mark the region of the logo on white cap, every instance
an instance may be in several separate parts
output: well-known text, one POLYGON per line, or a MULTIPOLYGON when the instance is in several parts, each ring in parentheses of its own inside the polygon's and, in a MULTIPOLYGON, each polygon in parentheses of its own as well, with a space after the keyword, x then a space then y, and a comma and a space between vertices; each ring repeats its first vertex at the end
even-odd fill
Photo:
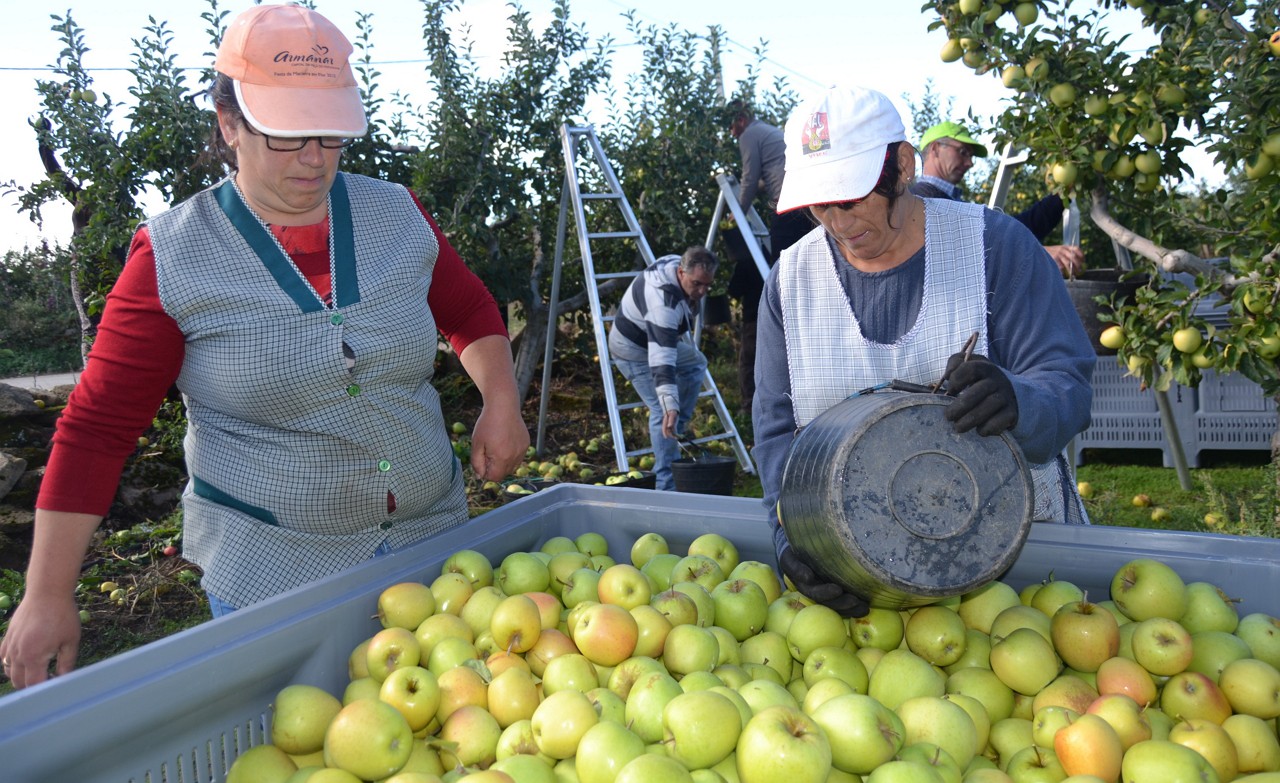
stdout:
POLYGON ((823 152, 831 148, 831 142, 826 112, 816 112, 811 115, 802 132, 802 145, 805 155, 823 152))

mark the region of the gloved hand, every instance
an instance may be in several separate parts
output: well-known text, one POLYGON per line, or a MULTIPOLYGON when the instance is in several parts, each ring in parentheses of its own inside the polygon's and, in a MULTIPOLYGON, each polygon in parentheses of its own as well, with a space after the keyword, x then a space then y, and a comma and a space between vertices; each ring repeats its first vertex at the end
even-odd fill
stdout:
POLYGON ((862 617, 867 615, 870 607, 866 600, 836 584, 824 581, 787 543, 781 543, 777 552, 779 566, 784 575, 793 583, 799 592, 817 603, 822 604, 834 610, 842 617, 862 617))
POLYGON ((964 432, 974 429, 982 436, 991 436, 999 434, 1014 427, 1018 419, 1017 401, 1012 383, 1004 372, 983 355, 971 355, 966 362, 962 353, 956 353, 949 358, 946 371, 948 377, 947 394, 956 398, 955 402, 946 408, 943 416, 953 423, 956 432, 964 432))

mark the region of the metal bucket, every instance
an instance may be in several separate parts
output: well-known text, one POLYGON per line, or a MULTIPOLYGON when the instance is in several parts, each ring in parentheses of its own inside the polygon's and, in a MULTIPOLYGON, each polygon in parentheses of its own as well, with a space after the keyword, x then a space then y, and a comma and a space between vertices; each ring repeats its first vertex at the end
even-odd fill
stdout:
POLYGON ((1116 354, 1116 350, 1103 347, 1099 341, 1100 333, 1111 324, 1098 320, 1099 313, 1113 313, 1110 305, 1096 303, 1095 298, 1101 296, 1115 296, 1118 303, 1131 301, 1136 291, 1150 280, 1145 276, 1132 276, 1128 279, 1120 279, 1128 273, 1121 270, 1086 270, 1076 277, 1065 280, 1070 298, 1085 329, 1087 335, 1097 354, 1107 356, 1116 354))
POLYGON ((1016 559, 1030 530, 1034 497, 1032 479, 1020 447, 1007 435, 984 437, 973 431, 958 434, 942 414, 953 398, 923 393, 879 392, 846 399, 814 418, 794 439, 784 467, 778 512, 792 545, 825 577, 867 598, 874 607, 899 608, 921 605, 972 590, 1000 576, 1016 559))

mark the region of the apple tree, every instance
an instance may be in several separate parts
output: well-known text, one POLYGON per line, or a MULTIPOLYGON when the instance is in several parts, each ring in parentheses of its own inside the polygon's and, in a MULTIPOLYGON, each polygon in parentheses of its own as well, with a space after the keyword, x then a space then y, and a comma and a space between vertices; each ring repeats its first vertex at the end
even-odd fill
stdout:
POLYGON ((929 28, 945 27, 949 37, 941 58, 960 62, 987 78, 1000 78, 1010 90, 1007 109, 995 120, 999 136, 1029 150, 1050 188, 1085 201, 1091 220, 1109 238, 1129 250, 1150 279, 1113 317, 1124 337, 1118 356, 1145 386, 1166 390, 1173 381, 1194 387, 1203 369, 1244 374, 1272 395, 1280 393, 1280 218, 1280 19, 1274 0, 1095 0, 1085 3, 1062 0, 930 0, 921 10, 935 16, 929 28), (1225 184, 1190 186, 1195 175, 1188 152, 1194 145, 1203 148, 1227 175, 1225 184), (1113 23, 1138 23, 1156 42, 1141 51, 1108 30, 1113 23), (1197 313, 1198 304, 1219 299, 1227 327, 1216 329, 1197 313), (1178 272, 1194 275, 1194 286, 1184 285, 1169 277, 1178 272))

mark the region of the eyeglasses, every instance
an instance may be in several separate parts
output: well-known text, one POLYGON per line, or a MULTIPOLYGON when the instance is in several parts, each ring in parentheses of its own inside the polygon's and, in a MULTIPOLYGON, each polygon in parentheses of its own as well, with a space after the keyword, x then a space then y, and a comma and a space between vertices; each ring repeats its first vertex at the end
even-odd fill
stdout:
POLYGON ((973 159, 973 151, 968 145, 960 144, 944 143, 940 141, 934 143, 937 145, 954 151, 963 158, 973 159))
POLYGON ((250 134, 263 137, 269 150, 281 152, 301 151, 314 138, 323 149, 343 149, 353 144, 357 139, 344 137, 328 136, 282 137, 264 134, 253 128, 248 122, 243 122, 243 126, 250 134))

